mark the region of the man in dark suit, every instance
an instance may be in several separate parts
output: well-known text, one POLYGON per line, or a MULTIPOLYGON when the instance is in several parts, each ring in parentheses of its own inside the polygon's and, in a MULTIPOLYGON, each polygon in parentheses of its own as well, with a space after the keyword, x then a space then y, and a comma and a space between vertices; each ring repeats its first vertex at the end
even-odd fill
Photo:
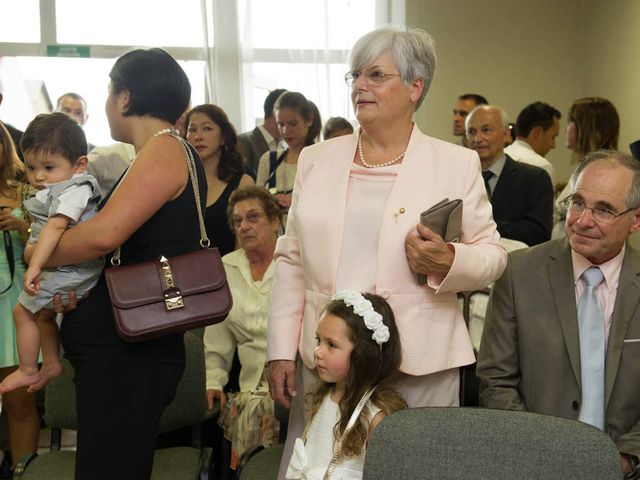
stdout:
POLYGON ((485 185, 493 208, 493 216, 502 237, 525 242, 529 247, 551 239, 554 192, 550 177, 543 169, 524 163, 515 161, 504 153, 505 138, 508 133, 508 119, 503 109, 496 106, 485 105, 476 107, 467 117, 465 123, 468 146, 477 152, 480 158, 485 185))
POLYGON ((246 162, 247 170, 249 174, 255 178, 257 171, 260 158, 264 153, 270 150, 276 151, 280 136, 280 132, 277 126, 274 115, 274 105, 279 96, 287 90, 283 89, 275 89, 268 94, 263 104, 264 114, 264 119, 262 124, 254 128, 252 131, 243 133, 238 136, 238 147, 246 162))
POLYGON ((636 478, 640 452, 640 253, 626 243, 628 236, 640 229, 640 163, 622 152, 599 151, 590 154, 579 164, 570 181, 570 196, 567 202, 566 239, 550 241, 533 248, 511 253, 504 275, 496 282, 491 295, 478 360, 481 405, 491 408, 529 411, 580 420, 604 430, 613 439, 621 453, 621 464, 625 478, 636 478), (595 270, 598 276, 595 282, 591 277, 595 270))

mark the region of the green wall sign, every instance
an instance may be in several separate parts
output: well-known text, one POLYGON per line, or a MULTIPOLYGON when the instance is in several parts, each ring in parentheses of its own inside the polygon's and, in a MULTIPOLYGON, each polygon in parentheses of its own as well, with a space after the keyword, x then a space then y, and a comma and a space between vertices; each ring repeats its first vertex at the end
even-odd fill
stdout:
POLYGON ((82 58, 86 58, 90 57, 90 46, 61 45, 47 45, 47 56, 52 57, 67 57, 82 58))

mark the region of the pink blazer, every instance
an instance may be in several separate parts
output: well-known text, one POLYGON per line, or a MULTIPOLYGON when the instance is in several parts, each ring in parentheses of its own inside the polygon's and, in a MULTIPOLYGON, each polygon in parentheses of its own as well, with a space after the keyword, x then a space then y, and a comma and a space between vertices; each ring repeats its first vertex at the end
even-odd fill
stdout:
MULTIPOLYGON (((455 292, 485 287, 500 276, 506 265, 506 253, 500 242, 480 171, 480 162, 475 152, 425 135, 414 125, 402 167, 391 190, 385 209, 380 231, 376 293, 386 298, 393 309, 401 338, 403 355, 401 371, 414 375, 423 375, 473 363, 475 358, 455 292), (447 277, 429 277, 427 285, 419 286, 408 266, 405 250, 405 235, 416 228, 420 213, 446 197, 463 199, 463 221, 461 242, 455 245, 455 260, 447 277), (394 215, 401 207, 406 211, 396 219, 394 215)), ((268 360, 295 359, 298 349, 307 368, 314 368, 315 331, 317 323, 334 290, 342 239, 350 169, 357 147, 357 132, 352 135, 340 137, 305 148, 301 154, 285 236, 279 238, 275 254, 275 280, 268 329, 268 360)))

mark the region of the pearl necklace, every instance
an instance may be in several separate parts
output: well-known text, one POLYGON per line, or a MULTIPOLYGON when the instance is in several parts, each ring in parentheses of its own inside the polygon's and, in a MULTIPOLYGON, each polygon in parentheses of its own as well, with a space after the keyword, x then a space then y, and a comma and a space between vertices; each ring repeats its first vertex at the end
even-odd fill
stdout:
POLYGON ((168 128, 162 129, 153 134, 154 138, 155 137, 166 134, 170 134, 177 135, 178 133, 176 129, 172 127, 170 127, 168 128))
POLYGON ((360 130, 358 141, 358 148, 359 156, 360 160, 364 167, 369 168, 376 168, 388 166, 392 165, 398 162, 403 159, 406 153, 406 149, 398 156, 390 161, 379 164, 374 164, 376 165, 369 164, 365 161, 362 144, 362 135, 364 131, 360 130))

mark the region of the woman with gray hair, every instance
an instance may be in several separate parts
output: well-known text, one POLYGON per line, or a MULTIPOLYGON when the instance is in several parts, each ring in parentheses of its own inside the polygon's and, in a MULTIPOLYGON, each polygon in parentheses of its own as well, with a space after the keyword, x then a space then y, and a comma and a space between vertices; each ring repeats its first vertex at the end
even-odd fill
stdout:
POLYGON ((220 403, 221 414, 218 421, 224 429, 225 435, 232 443, 231 468, 236 469, 239 456, 247 450, 259 445, 268 446, 277 441, 279 426, 273 412, 273 402, 269 395, 265 371, 267 319, 273 281, 273 254, 282 217, 282 211, 275 197, 262 187, 249 186, 234 191, 229 198, 227 213, 229 225, 234 231, 240 248, 225 255, 222 260, 234 302, 232 309, 226 319, 222 322, 205 328, 203 339, 205 350, 206 374, 206 397, 208 408, 212 409, 216 398, 220 403), (229 394, 229 403, 224 391, 230 377, 234 353, 237 349, 241 366, 239 381, 240 391, 229 394))
POLYGON ((459 401, 459 367, 476 361, 457 299, 457 292, 485 287, 503 273, 507 255, 500 243, 480 172, 480 163, 476 152, 425 136, 413 122, 413 115, 424 99, 434 75, 436 57, 432 39, 424 30, 383 28, 370 32, 357 41, 351 54, 350 71, 345 75, 360 128, 355 133, 305 148, 301 153, 285 235, 279 238, 275 255, 275 279, 268 330, 268 359, 270 363, 270 390, 274 400, 292 408, 280 479, 286 469, 293 440, 301 434, 305 422, 303 396, 317 381, 314 356, 316 325, 333 292, 348 289, 375 293, 387 299, 394 310, 402 343, 403 356, 397 388, 411 406, 457 405, 459 401), (460 243, 446 243, 439 235, 419 224, 420 213, 446 198, 464 200, 460 243), (416 280, 417 273, 427 278, 425 285, 416 280))

